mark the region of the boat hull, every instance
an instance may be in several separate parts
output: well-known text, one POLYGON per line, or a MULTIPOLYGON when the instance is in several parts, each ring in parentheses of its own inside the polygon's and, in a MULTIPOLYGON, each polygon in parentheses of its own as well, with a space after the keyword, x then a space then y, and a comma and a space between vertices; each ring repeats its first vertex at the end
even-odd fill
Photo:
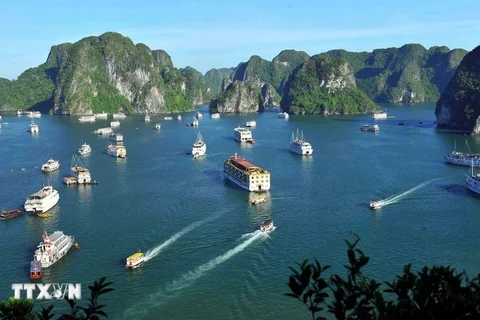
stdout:
POLYGON ((41 201, 31 202, 26 201, 24 207, 25 211, 27 212, 36 213, 40 213, 45 212, 49 210, 57 204, 59 200, 59 195, 58 191, 54 190, 52 194, 48 196, 41 201))
POLYGON ((21 209, 15 209, 13 210, 5 210, 0 213, 0 219, 2 219, 2 220, 14 218, 20 216, 23 212, 23 210, 21 209))
POLYGON ((466 183, 469 189, 474 192, 478 194, 480 194, 480 180, 478 179, 476 179, 470 176, 468 176, 466 180, 466 183))
POLYGON ((446 162, 454 165, 463 166, 469 166, 469 167, 473 165, 475 167, 480 167, 480 158, 462 157, 457 157, 450 155, 444 158, 446 162))

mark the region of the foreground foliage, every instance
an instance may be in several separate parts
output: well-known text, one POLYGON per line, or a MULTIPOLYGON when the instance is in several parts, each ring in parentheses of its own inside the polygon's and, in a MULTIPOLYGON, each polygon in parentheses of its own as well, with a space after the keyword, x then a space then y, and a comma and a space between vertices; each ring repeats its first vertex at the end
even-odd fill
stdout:
POLYGON ((327 314, 334 315, 335 319, 343 320, 350 319, 480 319, 480 273, 474 280, 469 280, 465 272, 458 273, 448 266, 442 266, 429 268, 425 266, 420 272, 414 273, 411 269, 411 264, 404 266, 403 274, 396 276, 392 282, 381 283, 364 275, 361 270, 368 264, 369 258, 357 246, 360 240, 357 236, 353 243, 346 240, 348 261, 346 278, 336 274, 328 276, 324 273, 331 267, 322 265, 317 259, 311 264, 307 259, 298 265, 298 269, 290 268, 292 272, 288 284, 290 291, 286 295, 297 299, 305 305, 311 314, 312 319, 327 319, 327 314))
MULTIPOLYGON (((104 310, 105 305, 99 303, 100 296, 113 290, 110 286, 113 282, 106 282, 106 278, 102 277, 92 285, 88 287, 90 291, 90 297, 88 300, 88 305, 84 306, 77 305, 77 301, 65 299, 69 304, 71 311, 68 313, 64 313, 57 317, 58 320, 97 320, 101 317, 108 317, 104 310)), ((16 299, 12 297, 7 300, 0 302, 0 319, 5 320, 32 320, 36 319, 41 320, 51 320, 55 317, 53 304, 47 307, 42 307, 40 312, 33 312, 34 304, 32 300, 24 299, 16 299)))

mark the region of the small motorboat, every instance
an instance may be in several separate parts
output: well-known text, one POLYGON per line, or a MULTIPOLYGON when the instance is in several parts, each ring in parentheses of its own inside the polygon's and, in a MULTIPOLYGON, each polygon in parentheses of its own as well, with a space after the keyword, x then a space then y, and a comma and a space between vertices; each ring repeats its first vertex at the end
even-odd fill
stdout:
POLYGON ((261 195, 260 195, 256 197, 249 202, 254 205, 262 203, 266 201, 266 200, 265 196, 261 195))
POLYGON ((261 232, 269 233, 269 232, 273 231, 274 227, 273 222, 273 220, 266 220, 261 224, 260 229, 261 232))
POLYGON ((383 201, 379 200, 375 201, 370 201, 370 203, 369 207, 372 209, 377 210, 375 209, 380 209, 382 207, 383 203, 383 201))
POLYGON ((75 242, 73 245, 73 247, 77 250, 81 249, 80 248, 79 244, 77 243, 79 242, 75 242))
POLYGON ((143 264, 146 260, 144 259, 146 258, 144 254, 140 251, 130 256, 126 259, 126 267, 132 269, 137 268, 143 264))
POLYGON ((156 130, 160 130, 161 129, 161 125, 160 124, 156 124, 155 127, 156 130))
POLYGON ((30 273, 30 279, 35 280, 41 279, 43 274, 41 262, 37 260, 33 260, 32 262, 31 260, 30 273))

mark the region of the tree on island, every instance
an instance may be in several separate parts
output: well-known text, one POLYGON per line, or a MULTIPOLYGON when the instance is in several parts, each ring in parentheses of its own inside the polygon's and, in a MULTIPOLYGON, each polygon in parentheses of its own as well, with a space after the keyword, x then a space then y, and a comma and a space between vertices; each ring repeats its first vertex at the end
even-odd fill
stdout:
POLYGON ((326 277, 325 272, 330 266, 323 266, 316 258, 312 264, 307 259, 298 265, 298 269, 290 268, 292 272, 289 278, 288 286, 291 292, 285 294, 296 299, 306 306, 314 320, 327 319, 327 314, 332 314, 337 320, 370 319, 480 319, 480 273, 473 280, 469 280, 465 272, 458 273, 448 266, 423 267, 421 271, 417 273, 412 272, 410 264, 404 266, 403 274, 396 276, 394 280, 383 284, 371 279, 362 273, 362 268, 368 264, 370 258, 357 248, 360 238, 356 235, 353 243, 346 240, 348 261, 346 278, 336 274, 326 277))
MULTIPOLYGON (((99 304, 98 300, 100 296, 115 289, 109 287, 114 282, 106 282, 106 278, 102 277, 92 285, 88 287, 90 292, 89 304, 85 307, 77 305, 77 303, 73 300, 64 299, 69 303, 71 312, 62 314, 56 319, 61 320, 98 320, 102 317, 108 318, 107 314, 102 310, 106 305, 99 304)), ((53 313, 54 306, 42 307, 41 312, 33 312, 34 305, 33 301, 28 299, 16 299, 12 297, 7 300, 0 302, 0 320, 53 320, 55 315, 53 313)))

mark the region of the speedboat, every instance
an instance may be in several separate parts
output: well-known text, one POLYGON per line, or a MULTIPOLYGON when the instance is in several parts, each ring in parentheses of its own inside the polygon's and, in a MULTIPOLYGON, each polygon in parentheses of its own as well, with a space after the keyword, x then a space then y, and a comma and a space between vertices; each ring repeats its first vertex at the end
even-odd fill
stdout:
POLYGON ((146 260, 144 259, 146 258, 144 254, 140 251, 130 256, 126 259, 126 267, 129 268, 135 269, 142 265, 146 260))
POLYGON ((383 201, 379 200, 375 201, 370 201, 370 203, 369 207, 372 209, 377 210, 375 209, 380 209, 383 205, 384 204, 383 201))
POLYGON ((260 231, 265 233, 269 233, 269 232, 273 231, 274 227, 273 222, 273 220, 267 220, 263 222, 260 227, 260 231))
POLYGON ((41 170, 44 172, 51 172, 57 170, 60 166, 60 164, 58 160, 55 160, 51 158, 46 163, 42 165, 41 170))

